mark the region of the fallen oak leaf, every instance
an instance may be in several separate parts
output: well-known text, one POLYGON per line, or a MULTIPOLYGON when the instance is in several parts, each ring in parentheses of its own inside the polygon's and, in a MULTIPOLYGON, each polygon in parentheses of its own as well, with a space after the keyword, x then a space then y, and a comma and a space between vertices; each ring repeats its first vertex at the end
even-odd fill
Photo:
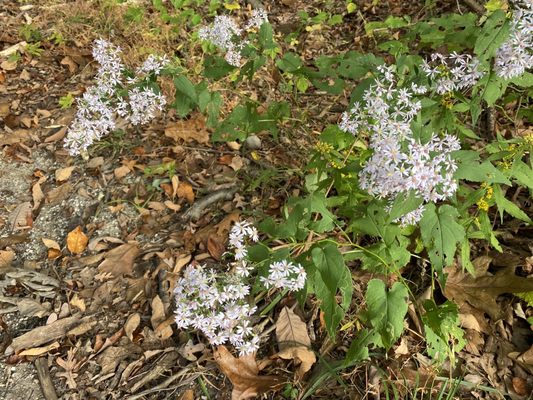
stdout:
POLYGON ((281 311, 276 324, 276 333, 279 349, 278 357, 285 359, 292 359, 300 363, 297 374, 300 378, 308 371, 316 361, 316 354, 310 349, 311 345, 311 341, 307 331, 307 326, 293 310, 285 306, 281 311))
POLYGON ((237 358, 234 357, 225 346, 218 346, 213 354, 214 358, 220 369, 230 380, 233 383, 232 400, 242 400, 251 398, 270 390, 277 390, 285 383, 282 377, 273 375, 259 376, 259 369, 254 354, 252 354, 237 358))
POLYGON ((124 275, 132 275, 134 262, 139 253, 137 243, 132 242, 130 243, 123 244, 111 250, 107 253, 103 262, 98 267, 99 271, 112 274, 113 276, 124 275))
POLYGON ((179 120, 168 125, 165 130, 165 136, 169 137, 178 142, 182 140, 186 142, 196 141, 201 144, 207 144, 209 141, 209 133, 206 128, 204 118, 199 114, 192 116, 186 120, 179 120))
POLYGON ((498 271, 493 275, 488 274, 475 277, 467 273, 462 272, 458 267, 450 267, 445 269, 448 274, 448 276, 444 290, 444 294, 448 299, 453 301, 460 307, 467 303, 476 308, 485 312, 492 318, 496 320, 500 318, 502 314, 501 307, 497 304, 496 300, 499 295, 507 293, 516 293, 533 291, 533 279, 525 278, 515 275, 515 267, 504 268, 498 271))

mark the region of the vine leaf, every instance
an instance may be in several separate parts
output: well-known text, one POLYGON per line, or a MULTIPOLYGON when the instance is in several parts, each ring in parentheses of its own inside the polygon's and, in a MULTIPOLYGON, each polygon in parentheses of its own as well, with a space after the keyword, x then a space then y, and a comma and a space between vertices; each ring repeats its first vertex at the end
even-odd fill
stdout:
POLYGON ((366 317, 370 322, 375 330, 379 332, 380 338, 376 338, 375 344, 389 349, 400 336, 404 328, 403 322, 408 308, 407 300, 408 296, 407 286, 397 281, 387 293, 385 283, 378 279, 372 279, 368 284, 366 295, 367 310, 366 317))
POLYGON ((456 243, 461 241, 465 238, 465 233, 464 229, 456 220, 459 214, 455 208, 449 205, 440 206, 437 211, 434 203, 427 204, 422 218, 420 221, 420 227, 422 240, 427 249, 433 267, 440 275, 444 266, 452 263, 456 248, 456 243))

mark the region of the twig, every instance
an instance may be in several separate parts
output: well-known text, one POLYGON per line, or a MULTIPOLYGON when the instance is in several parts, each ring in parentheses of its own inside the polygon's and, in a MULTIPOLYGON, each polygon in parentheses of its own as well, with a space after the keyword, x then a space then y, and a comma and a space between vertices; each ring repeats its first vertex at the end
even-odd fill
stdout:
POLYGON ((204 210, 209 206, 221 200, 231 200, 235 194, 238 190, 237 186, 229 188, 215 191, 196 202, 188 211, 183 214, 181 218, 183 221, 187 221, 191 220, 196 221, 200 218, 204 210))
POLYGON ((37 372, 38 377, 42 391, 43 395, 46 400, 57 400, 58 398, 51 378, 47 360, 45 357, 39 357, 34 362, 37 372))
POLYGON ((485 11, 484 7, 475 0, 464 0, 464 3, 474 11, 479 14, 483 15, 485 12, 485 11))

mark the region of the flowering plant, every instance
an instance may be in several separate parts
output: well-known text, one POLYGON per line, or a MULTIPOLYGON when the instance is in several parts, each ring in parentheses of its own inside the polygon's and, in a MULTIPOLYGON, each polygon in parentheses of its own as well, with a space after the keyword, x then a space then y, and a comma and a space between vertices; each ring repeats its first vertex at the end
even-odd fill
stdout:
MULTIPOLYGON (((188 76, 184 70, 172 69, 167 59, 150 56, 141 67, 129 73, 120 62, 120 50, 104 40, 97 41, 93 54, 100 65, 95 84, 78 102, 78 113, 67 135, 66 146, 73 155, 85 151, 89 145, 117 127, 117 116, 134 125, 146 123, 165 107, 166 99, 155 86, 158 75, 171 74, 177 94, 171 104, 181 118, 195 109, 206 114, 215 141, 244 140, 249 134, 268 131, 276 140, 280 125, 292 115, 288 101, 282 100, 263 105, 260 100, 247 98, 224 114, 221 110, 223 98, 213 87, 220 80, 234 89, 246 77, 250 79, 272 59, 283 90, 296 88, 292 101, 298 102, 297 94, 308 90, 340 96, 350 90, 337 123, 329 124, 321 133, 305 172, 305 190, 286 202, 278 219, 266 218, 258 226, 265 235, 260 243, 257 229, 247 222, 235 223, 229 237, 232 261, 223 266, 188 265, 175 287, 176 325, 181 329, 197 329, 212 345, 231 343, 242 355, 256 351, 261 341, 254 329, 257 307, 252 298, 257 292, 294 291, 301 302, 309 295, 314 295, 321 310, 325 329, 333 338, 348 312, 363 328, 356 333, 343 365, 348 366, 367 358, 369 347, 390 349, 402 334, 411 288, 402 273, 408 267, 431 279, 431 289, 446 287, 446 268, 457 262, 468 272, 475 272, 470 257, 470 240, 486 240, 495 250, 502 251, 491 210, 530 224, 532 219, 505 195, 508 188, 519 185, 533 192, 532 133, 507 137, 493 125, 479 123, 497 107, 508 119, 533 121, 532 112, 519 105, 532 101, 533 76, 528 70, 532 64, 532 2, 516 0, 509 14, 501 9, 488 12, 479 19, 473 13, 412 23, 393 19, 384 22, 386 29, 410 28, 390 40, 375 45, 386 57, 354 52, 321 57, 310 64, 293 52, 280 53, 265 11, 254 11, 250 20, 241 26, 229 16, 220 15, 197 31, 203 47, 203 69, 200 76, 188 76), (364 304, 353 304, 354 285, 352 272, 358 268, 395 282, 389 289, 381 279, 371 279, 367 286, 364 304), (504 107, 518 104, 515 118, 508 117, 504 107)), ((418 310, 427 333, 428 354, 438 362, 465 346, 456 306, 428 301, 418 310)))

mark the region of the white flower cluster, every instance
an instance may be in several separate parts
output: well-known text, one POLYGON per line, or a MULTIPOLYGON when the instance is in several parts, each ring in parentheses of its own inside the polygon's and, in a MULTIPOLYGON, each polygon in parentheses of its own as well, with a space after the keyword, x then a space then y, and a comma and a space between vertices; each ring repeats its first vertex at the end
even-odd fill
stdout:
MULTIPOLYGON (((246 262, 246 241, 258 242, 258 231, 248 222, 244 221, 235 223, 230 232, 230 247, 235 250, 236 263, 231 264, 235 267, 231 272, 217 273, 202 266, 188 266, 185 270, 183 277, 178 280, 174 291, 176 303, 175 316, 177 327, 181 329, 193 328, 202 332, 212 345, 220 345, 228 342, 235 346, 241 355, 253 353, 259 348, 259 338, 253 331, 250 320, 257 308, 248 304, 247 299, 251 291, 250 285, 245 282, 251 271, 246 262)), ((286 288, 290 290, 299 290, 305 285, 306 273, 300 265, 296 266, 289 262, 284 261, 271 264, 268 282, 264 281, 266 287, 286 288)))
POLYGON ((294 265, 291 261, 283 260, 271 264, 269 268, 269 275, 260 277, 261 283, 268 289, 272 287, 279 289, 287 289, 291 291, 297 291, 302 289, 305 285, 307 274, 303 267, 299 264, 294 265))
MULTIPOLYGON (((235 250, 235 259, 239 261, 243 260, 247 255, 246 239, 249 239, 253 242, 257 242, 259 238, 258 239, 258 234, 257 229, 248 222, 243 221, 241 222, 236 222, 233 226, 230 232, 229 237, 229 244, 231 248, 235 250)), ((243 273, 238 273, 244 276, 248 276, 247 274, 243 273)))
POLYGON ((476 84, 479 79, 484 75, 480 70, 480 64, 478 59, 468 54, 459 54, 453 52, 448 56, 438 53, 431 54, 431 62, 423 61, 421 68, 424 73, 434 81, 435 89, 438 94, 443 94, 472 87, 476 84))
MULTIPOLYGON (((95 85, 88 88, 81 98, 77 100, 78 109, 74 120, 69 127, 64 145, 71 155, 77 155, 86 150, 90 145, 116 128, 115 113, 135 125, 143 124, 148 122, 155 117, 157 111, 162 111, 167 102, 164 96, 149 88, 134 87, 128 90, 126 97, 119 97, 117 89, 124 87, 123 83, 124 67, 120 59, 120 48, 102 39, 97 39, 93 49, 93 57, 99 64, 95 85)), ((160 58, 150 55, 141 67, 137 69, 138 76, 128 79, 128 85, 140 83, 140 76, 151 74, 158 75, 168 62, 165 57, 160 58)))
POLYGON ((250 292, 250 287, 242 282, 241 278, 236 275, 223 274, 219 275, 211 271, 207 271, 201 266, 188 266, 185 270, 183 277, 179 279, 174 290, 176 303, 175 316, 176 323, 178 328, 193 328, 201 331, 212 345, 220 345, 228 342, 237 348, 241 355, 253 353, 259 346, 259 337, 255 335, 251 326, 250 317, 256 312, 256 307, 248 305, 246 298, 250 292))
MULTIPOLYGON (((397 88, 393 68, 382 66, 377 69, 381 75, 370 88, 366 90, 363 96, 363 103, 356 103, 350 111, 343 114, 339 127, 343 130, 356 135, 361 131, 370 132, 369 147, 373 150, 373 154, 359 174, 360 187, 375 196, 393 201, 398 195, 412 190, 426 202, 434 202, 448 198, 456 192, 457 184, 453 177, 457 167, 450 153, 461 148, 457 138, 451 135, 446 135, 441 138, 435 135, 424 145, 415 139, 410 124, 413 118, 421 109, 420 101, 415 100, 415 95, 424 92, 424 88, 414 85, 409 88, 397 88)), ((414 224, 421 218, 424 208, 423 204, 419 209, 405 215, 398 220, 402 226, 414 224)))
POLYGON ((510 36, 508 40, 501 45, 497 52, 495 60, 495 69, 498 76, 506 79, 510 79, 522 75, 526 69, 533 67, 533 1, 529 0, 515 0, 513 2, 515 7, 511 24, 510 36))
POLYGON ((199 37, 203 40, 208 41, 226 52, 225 59, 229 64, 234 66, 239 67, 241 63, 241 52, 248 42, 240 38, 243 32, 251 29, 260 27, 264 22, 268 22, 267 12, 262 9, 253 11, 250 20, 246 23, 242 29, 237 25, 233 19, 227 16, 216 16, 212 25, 208 27, 202 27, 199 31, 199 37))

